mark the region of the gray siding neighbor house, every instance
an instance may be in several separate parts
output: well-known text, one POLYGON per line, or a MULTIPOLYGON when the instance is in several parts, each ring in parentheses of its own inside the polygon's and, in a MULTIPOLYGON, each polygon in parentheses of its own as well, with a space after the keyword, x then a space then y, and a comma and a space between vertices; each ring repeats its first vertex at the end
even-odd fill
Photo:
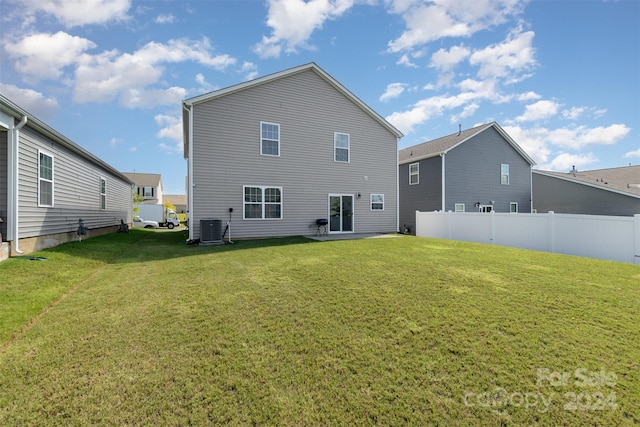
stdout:
POLYGON ((531 193, 531 169, 535 163, 517 143, 496 123, 493 122, 400 150, 399 155, 399 178, 400 224, 402 231, 415 233, 415 211, 498 212, 532 212, 531 193))
POLYGON ((400 132, 313 62, 183 101, 184 156, 188 159, 188 184, 189 240, 201 239, 201 219, 218 219, 225 222, 230 220, 233 238, 275 237, 312 234, 325 229, 317 227, 316 220, 326 219, 328 233, 375 233, 396 232, 398 227, 397 180, 397 151, 400 132))
POLYGON ((558 172, 539 170, 533 170, 533 185, 534 207, 539 213, 552 211, 559 213, 596 215, 625 216, 632 216, 640 213, 640 165, 585 171, 558 172))
POLYGON ((1 259, 50 247, 76 239, 80 218, 84 221, 88 237, 115 231, 121 220, 131 224, 132 204, 131 181, 118 171, 31 115, 4 96, 0 95, 0 209, 2 244, 1 259))

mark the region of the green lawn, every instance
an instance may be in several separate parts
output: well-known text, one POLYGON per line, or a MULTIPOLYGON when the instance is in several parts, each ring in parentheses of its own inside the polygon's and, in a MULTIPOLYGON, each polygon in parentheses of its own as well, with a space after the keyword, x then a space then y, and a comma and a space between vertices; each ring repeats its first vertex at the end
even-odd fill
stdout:
POLYGON ((0 263, 0 425, 387 425, 628 425, 640 423, 640 266, 492 246, 410 237, 324 242, 300 238, 240 241, 232 245, 199 247, 185 246, 186 233, 133 230, 130 235, 115 234, 63 245, 34 255, 46 257, 44 262, 16 257, 0 263))

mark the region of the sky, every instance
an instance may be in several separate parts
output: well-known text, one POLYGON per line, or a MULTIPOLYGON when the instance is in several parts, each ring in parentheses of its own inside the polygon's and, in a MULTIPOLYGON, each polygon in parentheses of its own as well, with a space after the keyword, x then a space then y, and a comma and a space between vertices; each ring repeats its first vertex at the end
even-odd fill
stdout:
POLYGON ((481 124, 496 121, 537 163, 536 168, 559 171, 597 169, 640 164, 640 1, 634 0, 229 0, 0 0, 0 92, 43 122, 122 172, 161 173, 164 194, 185 194, 186 161, 182 150, 181 100, 303 64, 314 62, 403 133, 399 148, 405 148, 481 124))

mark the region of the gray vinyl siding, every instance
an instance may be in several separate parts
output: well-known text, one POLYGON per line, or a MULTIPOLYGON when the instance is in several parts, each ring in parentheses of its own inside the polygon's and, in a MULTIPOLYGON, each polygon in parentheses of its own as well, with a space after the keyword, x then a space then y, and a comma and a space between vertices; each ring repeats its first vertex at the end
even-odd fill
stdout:
POLYGON ((4 222, 0 222, 0 233, 2 236, 2 240, 6 240, 7 236, 7 224, 8 182, 8 132, 4 130, 0 130, 0 218, 2 218, 4 222))
POLYGON ((439 156, 405 164, 399 165, 399 183, 400 205, 399 224, 402 231, 405 226, 410 228, 412 234, 415 234, 415 214, 416 210, 423 211, 431 211, 440 210, 442 205, 442 188, 441 181, 442 175, 441 166, 442 162, 439 156), (409 185, 409 165, 413 163, 419 163, 419 184, 409 185))
POLYGON ((551 211, 558 213, 595 215, 630 216, 640 213, 640 198, 629 196, 568 181, 539 174, 533 172, 533 192, 534 208, 540 213, 551 211))
POLYGON ((120 219, 131 223, 132 198, 130 185, 107 171, 57 143, 36 132, 27 125, 20 130, 19 169, 19 237, 24 238, 73 231, 77 229, 79 218, 83 218, 86 227, 90 229, 115 225, 120 223, 120 219), (53 207, 38 207, 38 153, 39 149, 53 157, 54 166, 53 207), (100 178, 106 179, 107 193, 106 210, 101 210, 100 185, 100 178))
POLYGON ((308 70, 193 106, 193 201, 192 224, 195 238, 200 237, 200 219, 205 218, 219 218, 225 221, 229 218, 229 208, 233 208, 232 238, 304 235, 316 233, 315 219, 328 217, 328 194, 362 194, 359 199, 354 199, 354 232, 396 232, 396 211, 397 138, 314 72, 308 70), (282 187, 282 220, 243 220, 243 185, 282 187), (260 121, 280 124, 280 157, 260 156, 260 121), (348 133, 350 137, 350 163, 334 162, 334 132, 348 133), (369 201, 371 193, 384 194, 384 211, 370 211, 369 201))
POLYGON ((518 202, 518 212, 531 213, 531 165, 493 128, 489 128, 449 151, 445 157, 445 172, 446 176, 445 197, 445 211, 455 211, 455 203, 464 203, 466 212, 477 211, 475 203, 488 204, 494 200, 494 211, 499 212, 509 212, 510 202, 518 202), (501 164, 509 164, 509 185, 501 185, 501 164))

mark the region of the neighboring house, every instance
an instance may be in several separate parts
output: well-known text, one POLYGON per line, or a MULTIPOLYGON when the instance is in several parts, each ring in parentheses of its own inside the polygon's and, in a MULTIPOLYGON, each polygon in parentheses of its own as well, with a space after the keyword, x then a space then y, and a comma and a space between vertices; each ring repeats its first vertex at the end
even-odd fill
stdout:
POLYGON ((216 218, 225 222, 231 218, 234 238, 308 235, 325 229, 316 226, 316 219, 327 219, 327 233, 381 233, 397 231, 397 151, 400 132, 314 63, 310 63, 189 99, 183 102, 184 153, 188 161, 189 192, 188 197, 190 218, 189 239, 201 238, 201 219, 216 218))
POLYGON ((151 204, 164 204, 163 196, 161 175, 159 174, 123 172, 130 180, 134 182, 133 193, 143 197, 144 201, 140 203, 151 204))
POLYGON ((632 216, 640 213, 640 165, 623 167, 584 171, 573 170, 568 173, 539 170, 533 170, 533 192, 534 208, 541 213, 551 211, 558 213, 622 216, 632 216))
POLYGON ((162 197, 165 203, 169 202, 172 203, 175 208, 176 213, 187 213, 187 195, 174 195, 166 194, 162 197))
POLYGON ((121 220, 128 224, 132 221, 131 181, 115 169, 59 133, 0 94, 0 219, 0 232, 3 242, 0 258, 23 253, 27 253, 77 239, 80 218, 88 229, 87 237, 115 231, 121 220))
POLYGON ((415 233, 415 210, 424 211, 489 212, 531 212, 531 168, 535 163, 517 143, 496 123, 492 122, 404 149, 399 152, 400 225, 408 232, 415 233))

